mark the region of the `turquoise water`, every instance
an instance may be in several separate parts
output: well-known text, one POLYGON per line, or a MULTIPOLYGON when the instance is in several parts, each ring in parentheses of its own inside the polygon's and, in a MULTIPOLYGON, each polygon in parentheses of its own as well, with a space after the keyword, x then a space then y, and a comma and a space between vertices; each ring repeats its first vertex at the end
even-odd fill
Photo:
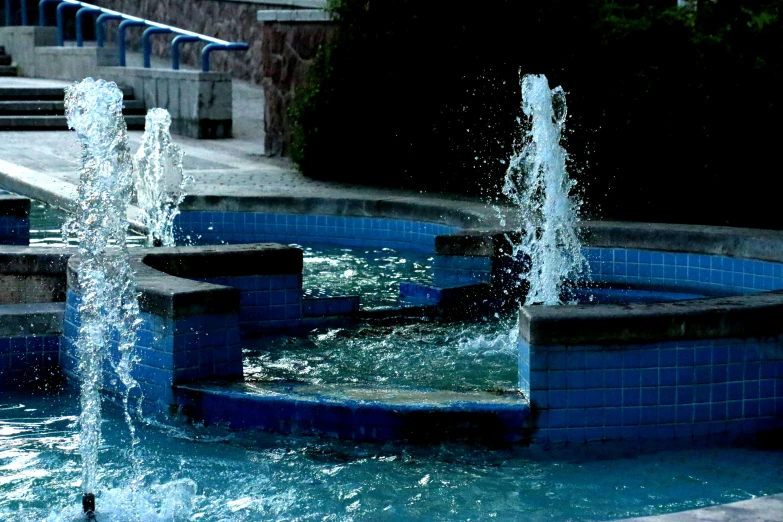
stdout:
MULTIPOLYGON (((107 404, 100 460, 98 515, 99 521, 196 521, 209 522, 275 520, 298 521, 325 520, 344 521, 519 520, 534 521, 603 520, 683 510, 783 492, 783 452, 737 447, 650 450, 642 455, 607 444, 571 447, 557 452, 536 448, 497 450, 451 445, 431 447, 365 444, 255 433, 232 433, 222 429, 149 420, 139 426, 139 475, 132 474, 124 447, 128 434, 118 408, 107 404)), ((79 520, 79 460, 76 450, 77 397, 69 392, 50 397, 4 393, 0 398, 0 521, 79 520)))
MULTIPOLYGON (((32 199, 29 219, 30 221, 30 246, 64 246, 65 244, 62 239, 61 230, 62 226, 68 218, 68 213, 56 207, 32 199)), ((143 246, 145 240, 144 236, 129 232, 127 244, 130 246, 143 246)), ((77 246, 76 238, 70 237, 68 243, 71 246, 77 246)))
MULTIPOLYGON (((361 295, 361 308, 392 306, 399 304, 399 281, 412 280, 423 282, 432 282, 432 256, 418 252, 400 251, 388 248, 376 249, 343 248, 338 246, 313 244, 309 245, 295 245, 303 250, 303 288, 308 289, 325 289, 349 295, 361 295)), ((67 213, 50 205, 33 200, 31 205, 30 222, 30 246, 64 246, 60 231, 67 218, 67 213)), ((128 241, 129 246, 143 246, 146 238, 129 232, 128 241)), ((75 238, 70 238, 69 245, 76 246, 75 238)))
POLYGON ((449 321, 437 319, 411 319, 366 320, 338 327, 318 328, 306 335, 268 337, 244 341, 245 379, 258 382, 284 380, 321 384, 359 384, 367 386, 407 386, 459 391, 495 391, 515 389, 518 379, 516 313, 468 321, 449 321))

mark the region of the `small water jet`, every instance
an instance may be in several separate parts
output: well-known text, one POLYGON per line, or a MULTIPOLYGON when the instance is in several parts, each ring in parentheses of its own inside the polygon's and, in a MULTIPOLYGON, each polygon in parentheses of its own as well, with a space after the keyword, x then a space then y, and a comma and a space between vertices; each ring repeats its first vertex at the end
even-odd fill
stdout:
POLYGON ((179 211, 179 206, 185 197, 184 188, 192 179, 183 175, 183 162, 184 152, 172 141, 170 132, 171 118, 167 110, 159 108, 155 108, 148 111, 145 122, 145 130, 140 147, 133 159, 135 188, 143 222, 148 227, 147 246, 174 246, 173 222, 179 211))
POLYGON ((513 246, 512 256, 525 260, 529 285, 525 305, 541 304, 554 305, 573 302, 565 283, 579 278, 587 269, 587 261, 583 255, 577 225, 581 202, 574 194, 575 182, 569 178, 567 170, 567 153, 560 143, 567 112, 565 93, 561 87, 551 89, 545 75, 526 75, 521 80, 523 113, 530 119, 530 127, 523 136, 523 145, 520 151, 511 158, 502 191, 516 205, 522 236, 513 246))
POLYGON ((125 121, 122 114, 123 94, 115 83, 89 78, 65 88, 65 106, 68 126, 76 131, 82 152, 80 176, 75 215, 63 228, 64 237, 74 233, 78 239, 80 263, 78 273, 81 301, 79 305, 80 325, 76 346, 79 357, 78 373, 81 383, 79 426, 80 430, 79 447, 83 465, 82 474, 83 507, 89 518, 94 516, 98 450, 101 443, 101 390, 103 386, 104 363, 108 360, 124 386, 125 417, 131 431, 131 453, 136 440, 128 409, 129 391, 138 385, 131 375, 139 311, 135 281, 129 264, 126 243, 127 212, 132 190, 131 162, 125 121), (111 348, 116 348, 119 358, 113 361, 109 356, 111 348))

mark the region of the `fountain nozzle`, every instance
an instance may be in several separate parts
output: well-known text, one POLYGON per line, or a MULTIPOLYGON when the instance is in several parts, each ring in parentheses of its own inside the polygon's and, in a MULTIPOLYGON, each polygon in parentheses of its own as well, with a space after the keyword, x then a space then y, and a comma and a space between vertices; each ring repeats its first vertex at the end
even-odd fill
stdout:
POLYGON ((84 493, 82 497, 82 505, 83 509, 88 521, 96 521, 95 512, 95 495, 92 493, 84 493))

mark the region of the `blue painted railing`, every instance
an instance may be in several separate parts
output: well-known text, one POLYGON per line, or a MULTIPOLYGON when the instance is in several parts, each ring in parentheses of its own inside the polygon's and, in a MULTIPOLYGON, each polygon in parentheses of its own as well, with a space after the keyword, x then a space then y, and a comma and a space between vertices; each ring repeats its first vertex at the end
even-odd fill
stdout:
MULTIPOLYGON (((57 36, 58 45, 64 46, 65 20, 67 10, 75 11, 77 47, 83 47, 83 30, 84 18, 89 14, 99 14, 95 21, 96 45, 103 48, 106 38, 105 22, 112 20, 121 20, 117 32, 117 47, 120 66, 126 66, 126 51, 125 32, 130 27, 147 27, 143 34, 144 67, 151 68, 151 37, 155 34, 177 34, 171 44, 172 68, 178 71, 180 64, 180 45, 184 43, 201 42, 206 43, 201 52, 202 71, 209 72, 210 66, 210 54, 215 51, 241 51, 249 49, 249 45, 245 43, 227 41, 125 14, 76 0, 40 0, 38 5, 39 15, 39 25, 46 26, 46 5, 58 3, 56 10, 57 36)), ((18 1, 21 15, 21 25, 28 25, 29 21, 27 3, 23 0, 5 0, 5 26, 15 25, 16 18, 13 11, 13 4, 18 1)))

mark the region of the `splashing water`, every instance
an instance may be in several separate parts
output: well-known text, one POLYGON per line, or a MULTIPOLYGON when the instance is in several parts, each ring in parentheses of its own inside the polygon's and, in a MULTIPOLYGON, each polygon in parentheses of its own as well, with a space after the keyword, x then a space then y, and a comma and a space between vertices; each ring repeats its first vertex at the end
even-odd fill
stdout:
POLYGON ((82 460, 82 487, 84 493, 93 493, 96 485, 98 450, 101 443, 101 402, 100 391, 103 386, 104 361, 109 361, 123 383, 126 418, 131 431, 132 449, 137 442, 128 411, 128 398, 130 390, 138 385, 131 375, 139 310, 135 282, 128 260, 126 244, 126 214, 131 195, 132 181, 126 125, 122 113, 123 94, 114 83, 89 78, 65 88, 65 106, 68 126, 75 130, 81 146, 82 162, 75 217, 63 227, 63 235, 76 234, 81 262, 78 269, 78 281, 82 298, 79 308, 81 322, 76 347, 79 357, 78 371, 81 382, 81 403, 79 448, 82 460), (116 348, 118 356, 114 359, 109 358, 110 348, 116 348))
POLYGON ((523 149, 511 158, 502 191, 517 206, 522 235, 519 243, 513 245, 513 255, 528 260, 527 278, 530 286, 524 305, 542 304, 553 305, 574 302, 564 286, 566 281, 579 279, 587 270, 587 263, 581 251, 581 242, 578 235, 577 221, 581 203, 574 195, 575 181, 570 179, 566 168, 567 154, 560 143, 567 112, 564 90, 560 87, 550 90, 547 78, 543 75, 526 75, 521 79, 523 112, 530 120, 530 127, 523 137, 523 149))
POLYGON ((185 197, 184 189, 190 178, 183 175, 183 151, 172 141, 170 132, 171 118, 167 110, 159 108, 155 108, 148 111, 145 122, 145 130, 140 148, 134 156, 135 186, 138 202, 142 212, 142 220, 148 228, 147 246, 174 246, 173 222, 179 211, 178 207, 185 197))

